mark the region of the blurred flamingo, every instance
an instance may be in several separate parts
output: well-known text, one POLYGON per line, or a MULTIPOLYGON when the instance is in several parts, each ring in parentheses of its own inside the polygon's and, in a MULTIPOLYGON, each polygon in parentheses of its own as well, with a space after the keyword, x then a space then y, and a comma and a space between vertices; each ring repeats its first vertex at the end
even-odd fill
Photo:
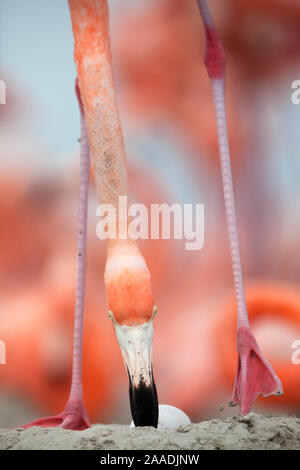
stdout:
MULTIPOLYGON (((143 247, 143 251, 151 272, 152 272, 154 282, 156 285, 155 289, 156 293, 159 285, 163 280, 165 276, 161 275, 161 281, 156 280, 156 275, 153 275, 154 274, 153 270, 155 269, 155 273, 160 274, 167 271, 167 267, 171 265, 172 264, 164 264, 167 263, 167 258, 165 258, 166 262, 162 263, 158 269, 158 264, 154 262, 153 256, 152 253, 151 243, 147 241, 146 241, 142 243, 143 247), (164 269, 163 270, 159 269, 159 268, 163 267, 164 269)), ((182 310, 177 305, 180 299, 179 298, 174 300, 174 307, 172 310, 174 313, 174 326, 175 324, 175 317, 178 317, 178 320, 176 322, 177 328, 175 325, 174 328, 179 330, 183 328, 183 326, 180 321, 180 316, 182 315, 179 311, 185 311, 185 309, 183 306, 182 310)), ((210 122, 210 132, 206 133, 211 136, 211 145, 213 149, 215 137, 214 136, 214 131, 212 128, 212 120, 213 116, 211 112, 210 113, 211 117, 210 122)), ((207 263, 213 274, 214 270, 214 266, 219 265, 218 260, 217 260, 212 263, 207 263)), ((165 255, 165 252, 161 245, 159 245, 162 248, 158 248, 157 242, 154 249, 160 249, 162 255, 165 255)), ((204 97, 202 98, 207 100, 207 104, 204 108, 205 110, 205 108, 209 109, 210 108, 209 103, 209 97, 204 97)), ((187 406, 192 403, 192 400, 187 398, 185 402, 187 406)), ((190 311, 192 312, 198 310, 192 306, 192 303, 191 301, 190 311)), ((198 388, 194 387, 194 391, 190 392, 192 396, 196 396, 195 395, 197 389, 198 388)), ((100 251, 97 245, 97 248, 95 248, 95 252, 99 257, 100 251)), ((93 285, 97 286, 97 279, 96 276, 93 280, 93 285)), ((161 292, 161 294, 157 293, 156 298, 160 298, 159 299, 164 297, 161 292)), ((192 268, 196 270, 192 272, 200 273, 199 272, 199 267, 196 268, 192 268)), ((169 309, 167 302, 165 304, 165 310, 168 311, 169 309)), ((182 367, 181 375, 182 373, 183 375, 184 368, 187 373, 187 369, 186 367, 182 367)), ((285 385, 284 377, 280 374, 279 374, 285 385)), ((171 16, 173 22, 173 18, 175 15, 175 7, 174 9, 173 16, 171 16)), ((189 108, 193 109, 193 113, 195 113, 195 109, 194 106, 189 108)), ((186 2, 181 2, 181 5, 185 5, 188 3, 186 2)), ((196 80, 196 84, 198 88, 202 88, 198 86, 200 85, 199 84, 196 80)), ((200 145, 200 141, 199 132, 196 137, 199 138, 199 143, 200 145)), ((195 298, 194 303, 194 305, 197 306, 197 302, 195 298)), ((162 337, 162 336, 159 331, 157 336, 162 337)), ((184 278, 180 281, 182 282, 186 279, 185 275, 184 278)), ((140 73, 142 73, 143 68, 140 68, 140 73)), ((102 257, 99 263, 101 264, 103 260, 102 257)), ((168 279, 168 284, 171 284, 170 279, 168 279)), ((87 341, 88 339, 88 332, 86 330, 87 337, 87 341)), ((176 97, 176 93, 174 93, 174 100, 176 97)), ((198 123, 195 128, 200 128, 199 127, 198 123)), ((248 232, 248 227, 245 227, 245 231, 247 230, 248 232)), ((89 390, 85 387, 86 393, 89 390)), ((197 58, 197 64, 199 64, 198 57, 197 58)), ((197 70, 201 68, 197 65, 197 70)), ((170 269, 170 271, 174 272, 174 269, 170 269)), ((196 341, 195 339, 195 344, 194 348, 196 348, 196 341)), ((172 390, 172 392, 171 396, 175 394, 172 390)), ((253 2, 258 5, 259 2, 253 2)), ((260 3, 265 3, 267 4, 269 2, 262 2, 260 3)), ((242 53, 240 58, 244 57, 242 53)), ((182 24, 186 24, 183 20, 182 24)), ((170 100, 171 104, 172 104, 173 100, 170 100)), ((179 266, 176 264, 171 266, 179 266)), ((183 396, 183 392, 179 395, 183 396)), ((176 76, 180 75, 177 72, 176 76)), ((238 120, 234 119, 235 123, 238 120)), ((40 400, 42 395, 40 393, 40 400)), ((145 97, 147 93, 145 91, 145 97)), ((154 100, 152 100, 152 103, 154 103, 154 100)), ((199 112, 195 114, 199 115, 199 112)), ((248 315, 251 315, 250 311, 248 315)), ((247 2, 244 2, 245 4, 245 6, 247 2)), ((194 61, 196 64, 196 59, 194 61)), ((248 1, 249 5, 251 4, 248 1)), ((245 13, 246 11, 246 7, 245 8, 245 13)), ((163 288, 160 289, 163 291, 163 288)), ((89 372, 92 374, 92 371, 89 372)), ((88 408, 88 404, 86 403, 87 404, 87 408, 88 408)), ((239 2, 242 4, 243 2, 239 2)), ((162 93, 163 97, 164 93, 162 93)), ((230 120, 231 122, 231 118, 230 116, 230 120)), ((161 344, 163 343, 161 340, 161 344)), ((184 118, 183 121, 181 122, 184 122, 184 118)), ((210 146, 209 144, 208 149, 210 146)), ((142 181, 142 179, 139 180, 142 181)), ((62 406, 61 403, 60 406, 62 406)), ((167 14, 166 17, 167 19, 167 14)), ((200 42, 201 44, 201 39, 200 42)), ((142 93, 141 96, 142 98, 142 93)), ((151 182, 150 185, 151 187, 151 182)), ((90 276, 93 277, 95 276, 90 276)), ((104 304, 103 307, 104 309, 104 304)), ((200 329, 200 324, 199 327, 200 329)), ((58 408, 57 406, 56 409, 58 408)))

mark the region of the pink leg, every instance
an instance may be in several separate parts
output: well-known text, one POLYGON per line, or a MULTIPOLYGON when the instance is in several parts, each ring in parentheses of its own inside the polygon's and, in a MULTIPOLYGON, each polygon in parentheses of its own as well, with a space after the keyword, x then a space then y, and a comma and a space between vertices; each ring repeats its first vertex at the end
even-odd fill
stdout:
POLYGON ((77 255, 76 278, 76 294, 75 313, 74 328, 73 351, 72 381, 70 395, 64 411, 56 416, 41 418, 20 427, 28 428, 33 426, 50 427, 55 427, 60 426, 66 429, 81 430, 91 427, 83 401, 82 392, 82 348, 83 330, 85 283, 86 257, 86 242, 88 199, 90 160, 89 149, 85 118, 78 85, 76 80, 76 92, 80 108, 81 124, 81 144, 80 167, 80 188, 77 233, 77 255))
POLYGON ((206 43, 205 64, 211 81, 215 111, 224 196, 227 227, 228 231, 233 273, 237 305, 237 340, 238 364, 231 406, 239 403, 241 414, 247 414, 258 395, 282 395, 282 385, 269 363, 265 360, 250 329, 244 291, 244 287, 240 254, 236 216, 232 178, 225 107, 225 94, 224 90, 225 78, 225 53, 220 38, 216 29, 206 0, 197 0, 197 2, 205 29, 206 43))
POLYGON ((71 396, 68 401, 64 411, 57 415, 37 419, 27 424, 19 426, 26 429, 34 426, 45 427, 62 427, 66 429, 79 431, 86 429, 90 427, 89 421, 82 397, 79 397, 75 399, 71 399, 71 396))

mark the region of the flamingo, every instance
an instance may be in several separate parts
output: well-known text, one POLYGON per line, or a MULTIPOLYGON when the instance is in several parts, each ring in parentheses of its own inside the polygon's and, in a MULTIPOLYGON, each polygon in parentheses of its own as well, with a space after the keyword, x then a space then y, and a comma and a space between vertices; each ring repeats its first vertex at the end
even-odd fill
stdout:
POLYGON ((75 60, 77 68, 79 87, 85 112, 90 151, 93 160, 97 194, 102 204, 111 204, 116 210, 117 239, 107 239, 107 257, 104 276, 109 310, 109 317, 113 322, 128 374, 130 387, 129 391, 132 416, 136 426, 152 425, 157 428, 158 420, 158 401, 152 366, 152 352, 153 320, 157 310, 153 300, 149 270, 143 257, 135 242, 130 236, 123 220, 119 220, 119 198, 127 198, 128 189, 123 138, 116 99, 112 68, 109 29, 109 13, 107 0, 69 0, 69 4, 75 45, 75 60))
MULTIPOLYGON (((76 88, 81 118, 81 159, 80 200, 78 225, 77 279, 73 355, 72 383, 69 398, 64 411, 58 415, 37 420, 24 426, 61 426, 68 429, 82 430, 90 426, 83 400, 81 377, 83 322, 85 281, 87 199, 90 152, 93 160, 97 193, 101 203, 113 205, 119 218, 119 198, 128 196, 124 146, 116 99, 112 70, 107 0, 69 0, 69 4, 75 44, 75 59, 78 77, 76 88)), ((129 389, 132 417, 136 426, 150 425, 158 427, 158 401, 152 366, 152 351, 153 321, 157 310, 153 300, 149 270, 139 249, 127 232, 121 236, 118 229, 125 229, 121 220, 117 225, 117 239, 106 241, 107 257, 104 276, 110 317, 113 323, 129 377, 129 389)), ((197 0, 206 33, 207 46, 205 62, 212 84, 216 115, 226 214, 238 310, 237 347, 239 356, 237 372, 231 406, 239 403, 241 413, 246 415, 258 394, 268 395, 282 393, 281 383, 270 365, 263 356, 250 329, 244 293, 231 173, 225 112, 224 91, 225 57, 223 48, 205 0, 197 0)))
MULTIPOLYGON (((177 140, 187 147, 185 158, 189 165, 197 165, 197 170, 202 171, 205 163, 209 171, 214 170, 218 162, 215 145, 214 117, 207 89, 204 83, 206 79, 199 56, 199 50, 202 46, 202 39, 199 35, 199 23, 196 1, 165 0, 161 2, 151 2, 137 13, 133 14, 126 10, 119 17, 118 25, 115 29, 115 62, 120 78, 120 91, 124 105, 133 122, 133 133, 139 133, 141 127, 144 131, 146 126, 152 128, 158 120, 160 124, 160 132, 164 131, 167 137, 173 131, 177 140), (136 43, 140 44, 139 48, 134 47, 136 43), (192 156, 197 157, 192 162, 192 156)), ((231 144, 233 148, 233 156, 242 150, 243 134, 241 127, 241 121, 238 115, 238 103, 236 91, 240 85, 232 74, 230 78, 232 92, 228 89, 228 97, 230 101, 229 118, 231 144)), ((232 163, 239 168, 241 164, 241 159, 234 159, 232 163)))
MULTIPOLYGON (((64 411, 56 416, 38 419, 24 426, 60 426, 67 429, 81 430, 88 428, 90 424, 83 400, 81 372, 85 284, 86 250, 86 235, 90 153, 93 159, 96 188, 101 203, 113 205, 117 212, 117 232, 124 230, 123 221, 118 221, 120 196, 127 198, 128 193, 124 146, 116 100, 112 69, 109 30, 109 16, 107 0, 70 0, 69 5, 75 43, 75 60, 77 68, 76 93, 80 108, 81 126, 80 196, 78 218, 78 229, 76 295, 74 330, 72 380, 70 395, 64 411)), ((115 240, 107 240, 107 257, 104 276, 109 308, 109 317, 113 323, 123 356, 129 378, 130 387, 129 391, 132 416, 135 426, 158 426, 158 402, 151 361, 152 353, 153 320, 157 310, 153 301, 149 271, 143 257, 134 240, 130 238, 126 228, 125 238, 119 232, 115 240)))
POLYGON ((196 0, 205 30, 206 42, 206 48, 204 61, 211 83, 214 103, 219 149, 227 226, 228 232, 237 307, 237 341, 238 361, 233 393, 230 407, 239 404, 241 414, 247 414, 258 395, 268 396, 273 395, 281 395, 283 391, 281 382, 270 365, 261 352, 250 327, 245 296, 237 226, 233 186, 231 170, 225 104, 225 54, 222 43, 216 28, 206 0, 196 0))

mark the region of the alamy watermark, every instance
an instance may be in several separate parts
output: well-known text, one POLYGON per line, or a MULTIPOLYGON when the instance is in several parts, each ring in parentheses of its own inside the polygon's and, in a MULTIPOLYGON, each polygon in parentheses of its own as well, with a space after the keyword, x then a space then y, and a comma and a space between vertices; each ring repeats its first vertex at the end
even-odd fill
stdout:
POLYGON ((160 204, 151 204, 150 211, 144 204, 138 203, 128 205, 127 196, 119 196, 119 204, 117 208, 110 204, 100 204, 97 208, 96 215, 102 218, 97 224, 96 231, 97 237, 102 240, 112 240, 119 239, 123 240, 129 238, 134 240, 141 239, 173 239, 178 240, 182 239, 186 240, 185 245, 185 250, 199 250, 203 248, 204 242, 204 204, 182 204, 174 203, 170 205, 166 203, 160 204))
MULTIPOLYGON (((6 104, 6 85, 4 81, 2 80, 0 80, 0 104, 6 104)), ((0 340, 0 365, 2 364, 6 364, 6 345, 4 341, 0 340)))
POLYGON ((292 353, 291 360, 294 365, 299 365, 300 363, 300 340, 294 340, 291 346, 295 351, 292 353))
POLYGON ((298 105, 300 102, 300 80, 296 80, 292 82, 291 87, 291 88, 295 90, 292 94, 291 96, 291 100, 293 104, 298 105))
POLYGON ((6 104, 6 85, 4 81, 2 80, 0 80, 0 104, 6 104))
POLYGON ((6 346, 5 342, 0 340, 0 364, 6 364, 6 346))

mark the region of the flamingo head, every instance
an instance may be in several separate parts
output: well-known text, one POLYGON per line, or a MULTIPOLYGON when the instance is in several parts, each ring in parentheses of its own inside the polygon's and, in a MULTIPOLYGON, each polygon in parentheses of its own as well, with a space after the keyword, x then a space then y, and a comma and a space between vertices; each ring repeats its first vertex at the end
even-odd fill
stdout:
POLYGON ((152 363, 151 359, 152 355, 153 319, 156 312, 156 307, 153 307, 153 315, 149 321, 134 326, 120 325, 116 322, 113 312, 109 311, 109 316, 113 321, 117 338, 122 352, 129 379, 129 389, 131 410, 132 416, 135 426, 152 426, 157 427, 158 423, 158 401, 156 388, 153 376, 152 363))
POLYGON ((105 281, 108 298, 109 310, 109 316, 112 320, 128 374, 132 417, 136 426, 152 426, 157 427, 158 421, 158 404, 156 388, 154 383, 151 358, 152 354, 153 320, 157 310, 153 303, 149 271, 144 260, 139 252, 127 246, 121 250, 117 249, 110 251, 105 270, 105 281))

